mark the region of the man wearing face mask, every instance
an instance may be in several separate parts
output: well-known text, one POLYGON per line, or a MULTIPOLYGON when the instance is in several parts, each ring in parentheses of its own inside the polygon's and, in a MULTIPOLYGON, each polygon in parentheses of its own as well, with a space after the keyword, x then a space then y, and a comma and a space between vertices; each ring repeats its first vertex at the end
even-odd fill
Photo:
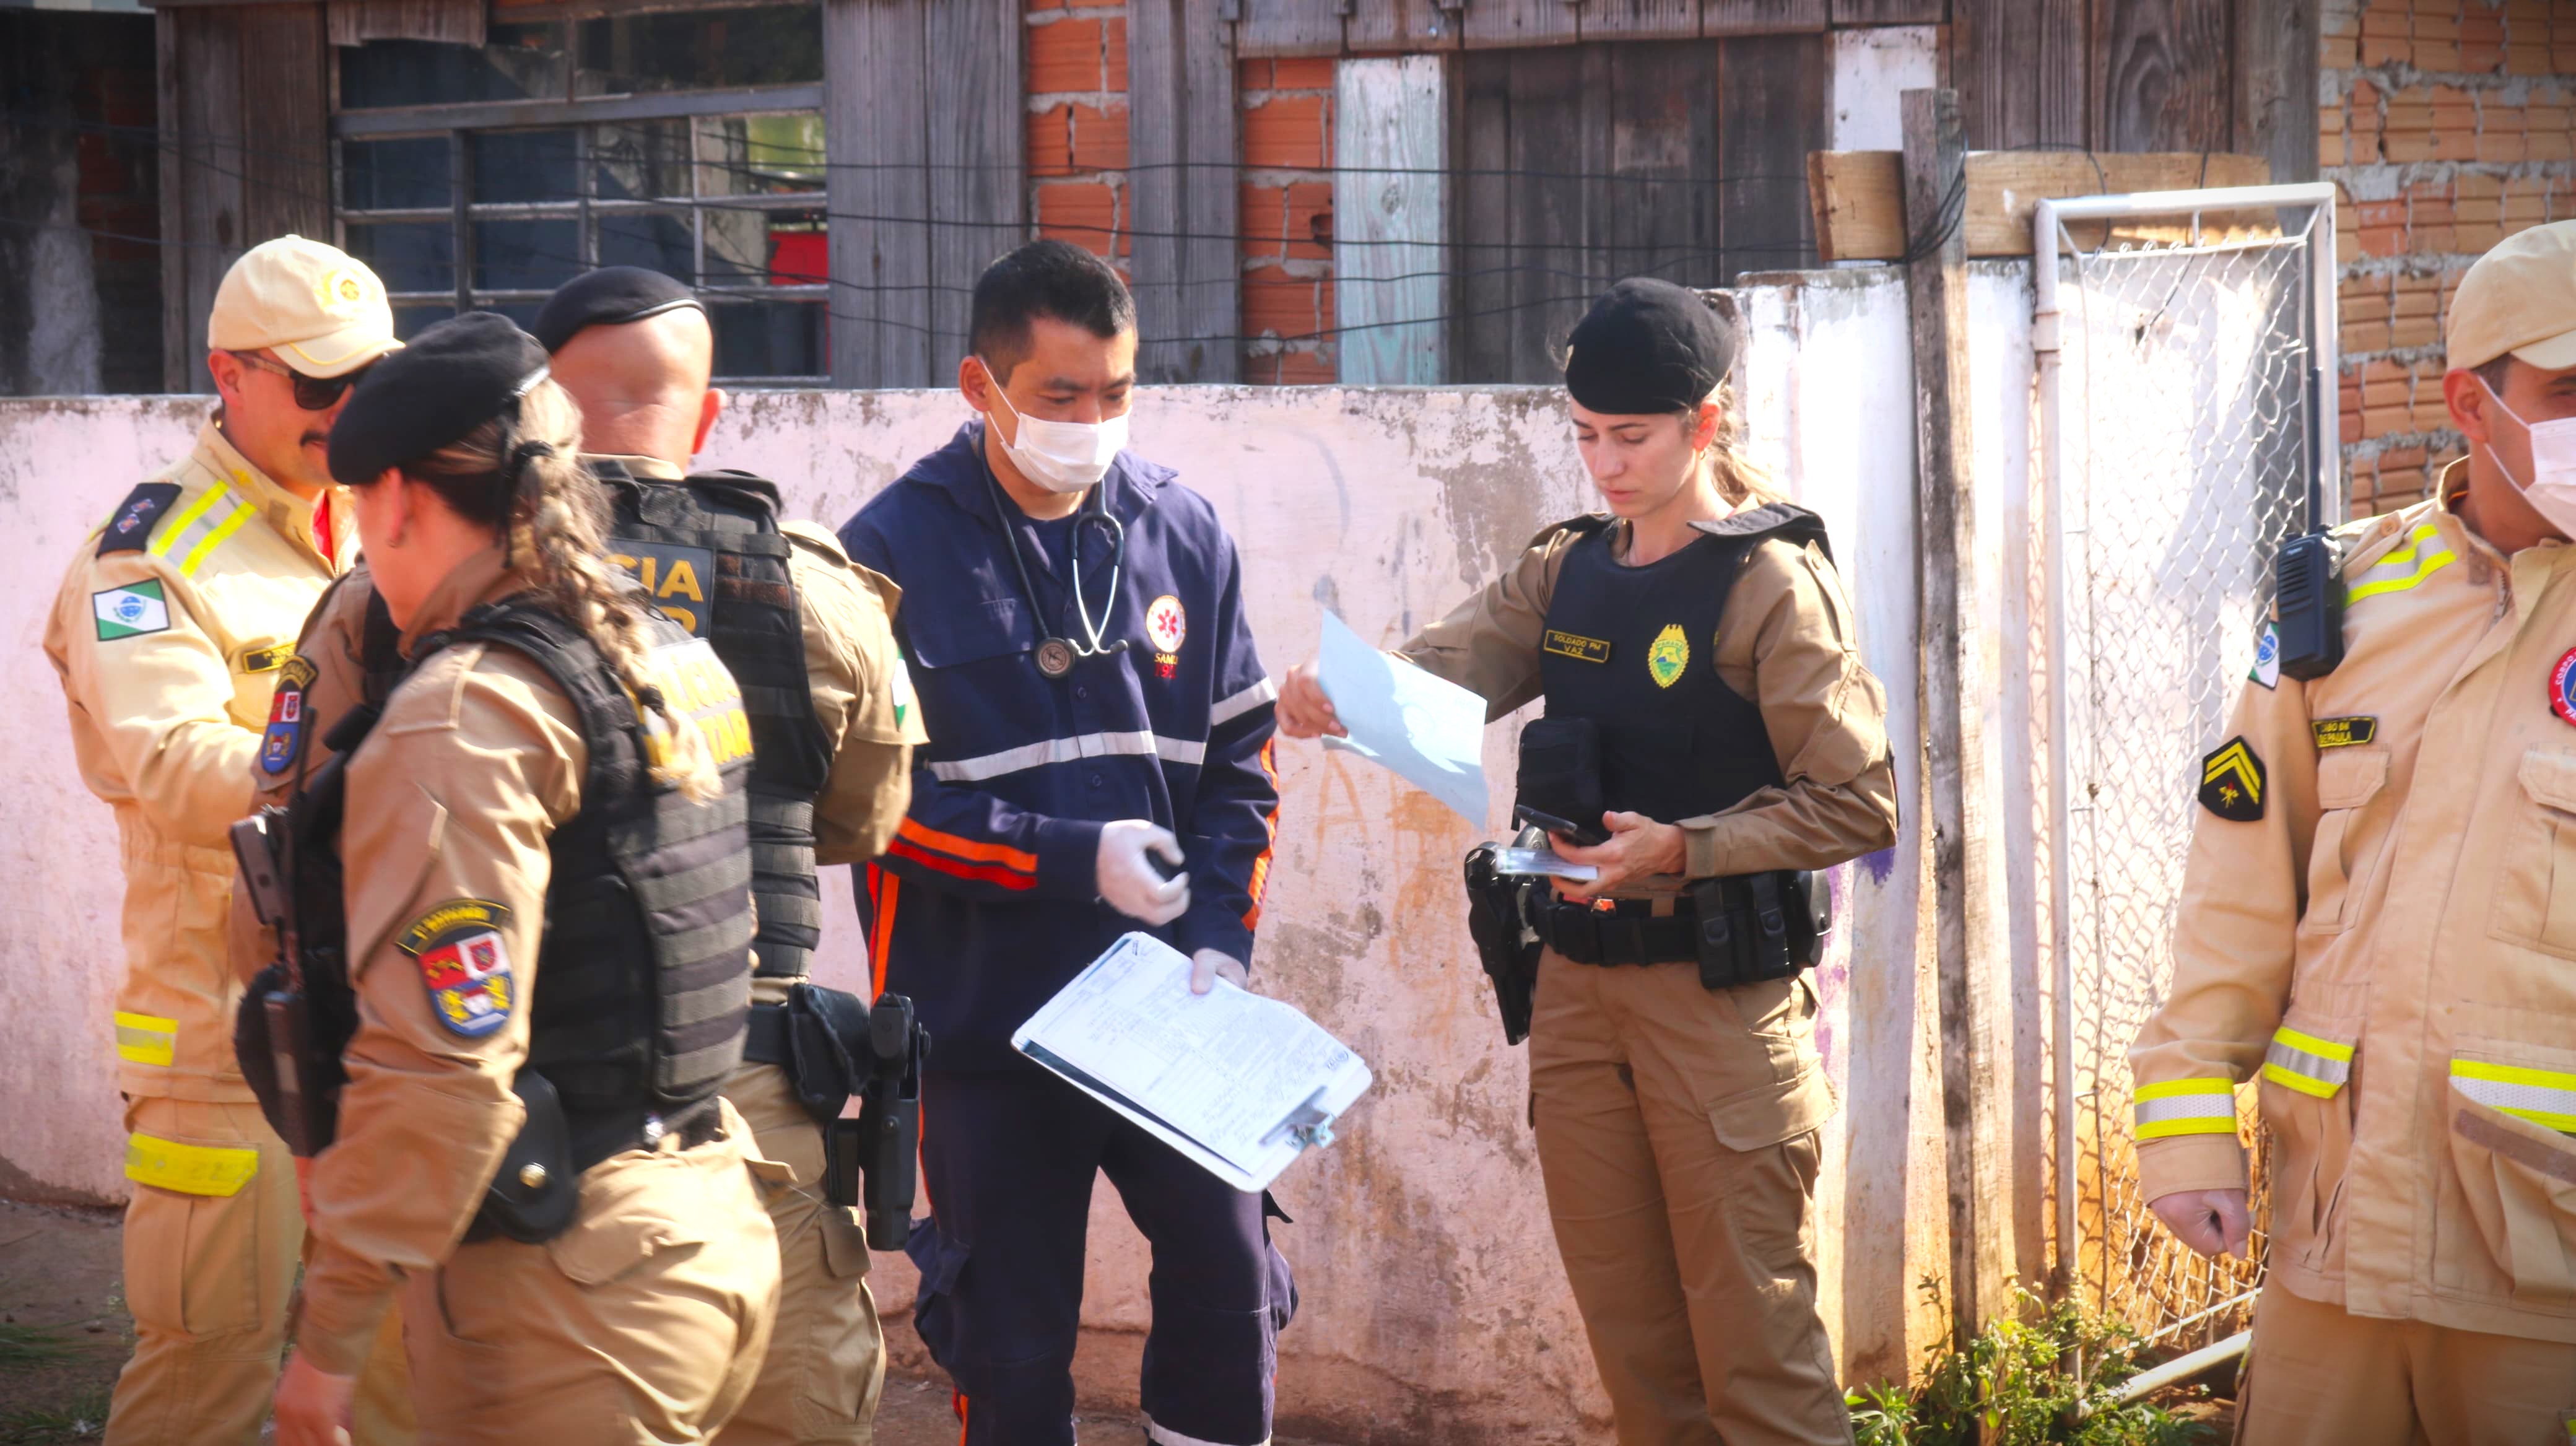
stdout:
POLYGON ((1269 1439, 1275 1334, 1294 1308, 1286 1263, 1267 1240, 1268 1197, 1238 1192, 1010 1049, 1009 1035, 1123 932, 1146 928, 1195 958, 1194 989, 1244 979, 1269 867, 1278 796, 1271 764, 1274 694, 1245 623, 1238 553, 1206 501, 1124 447, 1137 341, 1135 304, 1115 272, 1089 251, 1043 240, 997 260, 976 283, 959 388, 980 416, 860 510, 839 534, 852 558, 904 589, 896 629, 932 743, 916 751, 911 807, 864 889, 879 987, 912 996, 935 1042, 922 1090, 924 1184, 934 1213, 907 1247, 922 1274, 914 1326, 956 1385, 965 1446, 1069 1446, 1087 1215, 1095 1175, 1106 1172, 1155 1255, 1141 1394, 1151 1441, 1189 1446, 1254 1446, 1269 1439))
POLYGON ((2174 944, 2175 985, 2132 1049, 2141 1191, 2182 1242, 2208 1256, 2247 1249, 2246 1167, 2233 1088, 2259 1078, 2260 1110, 2275 1142, 2268 1283, 2259 1303, 2237 1439, 2270 1444, 2561 1441, 2576 1429, 2576 708, 2576 327, 2576 221, 2522 231, 2483 257, 2460 281, 2448 320, 2445 400, 2470 454, 2444 470, 2433 499, 2338 530, 2342 655, 2282 658, 2281 633, 2268 629, 2226 735, 2206 758, 2174 944))

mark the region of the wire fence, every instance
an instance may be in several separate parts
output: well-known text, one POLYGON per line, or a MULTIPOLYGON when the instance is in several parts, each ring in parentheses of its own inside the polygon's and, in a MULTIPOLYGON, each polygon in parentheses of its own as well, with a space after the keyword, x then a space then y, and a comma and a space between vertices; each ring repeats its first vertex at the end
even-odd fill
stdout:
POLYGON ((2060 1083, 2059 1127, 2075 1129, 2076 1237, 2068 1283, 2078 1297, 2153 1335, 2188 1345, 2239 1329, 2260 1281, 2267 1171, 2257 1162, 2255 1263, 2210 1263, 2176 1243, 2154 1218, 2138 1189, 2126 1051, 2171 984, 2170 947, 2203 754, 2222 737, 2269 609, 2270 563, 2279 542, 2311 524, 2316 224, 2278 239, 2080 251, 2060 263, 2064 380, 2060 396, 2068 584, 2067 648, 2048 685, 2067 690, 2069 831, 2055 857, 2069 877, 2074 1078, 2060 1083))

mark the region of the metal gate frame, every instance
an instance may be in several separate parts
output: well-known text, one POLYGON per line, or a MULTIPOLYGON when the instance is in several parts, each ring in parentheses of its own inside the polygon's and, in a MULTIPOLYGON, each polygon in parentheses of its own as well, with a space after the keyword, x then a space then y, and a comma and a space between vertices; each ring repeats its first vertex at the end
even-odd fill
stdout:
MULTIPOLYGON (((2052 667, 2063 667, 2069 641, 2067 563, 2069 553, 2061 411, 2059 261, 2066 223, 2188 216, 2196 236, 2204 213, 2271 208, 2311 207, 2309 301, 2313 337, 2308 385, 2308 521, 2312 528, 2338 522, 2343 508, 2338 417, 2337 257, 2334 224, 2337 186, 2321 182, 2092 196, 2036 202, 2033 217, 2033 340, 2047 527, 2045 550, 2046 644, 2052 667)), ((2050 880, 2054 994, 2052 1028, 2056 1280, 2071 1293, 2079 1259, 2075 1076, 2074 945, 2069 694, 2062 672, 2049 689, 2050 880)), ((2172 1333, 2200 1318, 2172 1322, 2157 1334, 2172 1333)))

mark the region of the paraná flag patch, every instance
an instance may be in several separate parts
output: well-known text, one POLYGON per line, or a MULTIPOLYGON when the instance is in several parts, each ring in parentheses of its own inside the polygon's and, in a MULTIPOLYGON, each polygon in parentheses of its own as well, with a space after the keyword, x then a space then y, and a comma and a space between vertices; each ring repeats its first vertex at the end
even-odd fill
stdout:
POLYGON ((97 639, 103 642, 166 631, 170 625, 167 604, 160 579, 145 579, 126 586, 97 592, 92 595, 97 639))

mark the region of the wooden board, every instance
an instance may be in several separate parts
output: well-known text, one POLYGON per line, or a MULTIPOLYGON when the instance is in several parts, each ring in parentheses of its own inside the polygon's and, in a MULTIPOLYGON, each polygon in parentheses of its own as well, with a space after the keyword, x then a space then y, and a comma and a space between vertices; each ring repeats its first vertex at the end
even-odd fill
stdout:
POLYGON ((2098 151, 2133 151, 2222 148, 2231 144, 2229 65, 2224 62, 2234 37, 2229 20, 2229 0, 2129 0, 2097 5, 2091 70, 2093 119, 2088 143, 2098 151))
POLYGON ((164 251, 181 257, 179 284, 165 289, 165 307, 183 323, 180 365, 188 392, 212 392, 214 386, 204 366, 204 326, 223 273, 248 246, 238 137, 245 135, 239 7, 214 7, 174 14, 180 75, 175 88, 175 106, 160 114, 165 154, 177 162, 164 165, 163 236, 181 243, 164 251))
POLYGON ((1938 24, 1948 20, 1948 0, 1832 0, 1832 23, 1837 27, 1852 26, 1938 24))
MULTIPOLYGON (((2180 152, 2088 155, 2077 151, 1972 152, 1967 159, 1968 190, 1965 225, 1970 256, 2029 255, 2031 212, 2036 200, 2100 194, 2268 184, 2270 169, 2260 157, 2223 153, 2180 152)), ((1824 262, 1895 259, 1905 253, 1907 229, 1901 198, 1901 168, 1898 152, 1812 152, 1808 158, 1808 186, 1819 256, 1824 262)), ((2239 225, 2244 218, 2210 216, 2206 227, 2239 225)))
POLYGON ((1351 9, 1344 19, 1344 42, 1348 53, 1423 52, 1455 50, 1461 44, 1463 9, 1443 9, 1440 0, 1350 0, 1351 9))
POLYGON ((1337 68, 1334 114, 1334 265, 1339 378, 1346 385, 1434 384, 1442 380, 1445 253, 1447 104, 1446 63, 1437 55, 1344 60, 1337 68))
POLYGON ((1128 12, 1131 167, 1125 192, 1133 233, 1130 273, 1140 315, 1139 376, 1152 383, 1234 381, 1240 374, 1239 192, 1236 173, 1239 121, 1231 27, 1217 20, 1215 0, 1131 0, 1128 12))
POLYGON ((1574 44, 1580 37, 1578 7, 1563 0, 1468 0, 1463 15, 1463 43, 1467 49, 1506 48, 1574 44))
POLYGON ((1970 147, 1998 149, 2039 145, 2080 146, 2087 142, 2087 86, 2091 62, 2086 50, 2086 0, 1953 0, 1949 67, 1961 99, 1970 147))
POLYGON ((835 281, 830 301, 829 347, 833 384, 846 387, 903 387, 934 385, 930 340, 931 232, 927 172, 928 61, 922 0, 836 0, 825 7, 826 150, 834 164, 828 179, 830 268, 835 281))
POLYGON ((290 233, 311 237, 330 235, 333 217, 329 137, 329 59, 323 8, 319 3, 243 5, 238 11, 242 96, 254 110, 224 128, 229 134, 254 135, 259 139, 228 158, 242 174, 244 242, 250 246, 290 233))
POLYGON ((2265 157, 2275 178, 2283 182, 2311 181, 2319 175, 2319 115, 2316 103, 2320 63, 2317 0, 2238 0, 2233 61, 2232 146, 2237 152, 2265 157))
POLYGON ((1695 39, 1700 36, 1701 0, 1585 0, 1576 8, 1578 25, 1582 39, 1695 39))
POLYGON ((1713 284, 1732 285, 1741 272, 1793 269, 1811 265, 1815 257, 1814 216, 1804 201, 1803 158, 1828 136, 1829 39, 1823 34, 1738 37, 1721 43, 1718 89, 1719 235, 1724 254, 1713 284))
POLYGON ((1018 0, 930 0, 925 13, 926 54, 943 59, 929 74, 924 186, 934 224, 928 236, 928 385, 947 384, 966 349, 972 287, 984 267, 1026 238, 1025 152, 1027 133, 1021 90, 1024 15, 1018 0))
POLYGON ((1241 17, 1236 26, 1237 52, 1245 58, 1294 56, 1335 56, 1344 52, 1344 0, 1241 0, 1241 17))
POLYGON ((1704 0, 1702 34, 1712 38, 1739 35, 1821 32, 1827 28, 1829 20, 1827 0, 1704 0))

